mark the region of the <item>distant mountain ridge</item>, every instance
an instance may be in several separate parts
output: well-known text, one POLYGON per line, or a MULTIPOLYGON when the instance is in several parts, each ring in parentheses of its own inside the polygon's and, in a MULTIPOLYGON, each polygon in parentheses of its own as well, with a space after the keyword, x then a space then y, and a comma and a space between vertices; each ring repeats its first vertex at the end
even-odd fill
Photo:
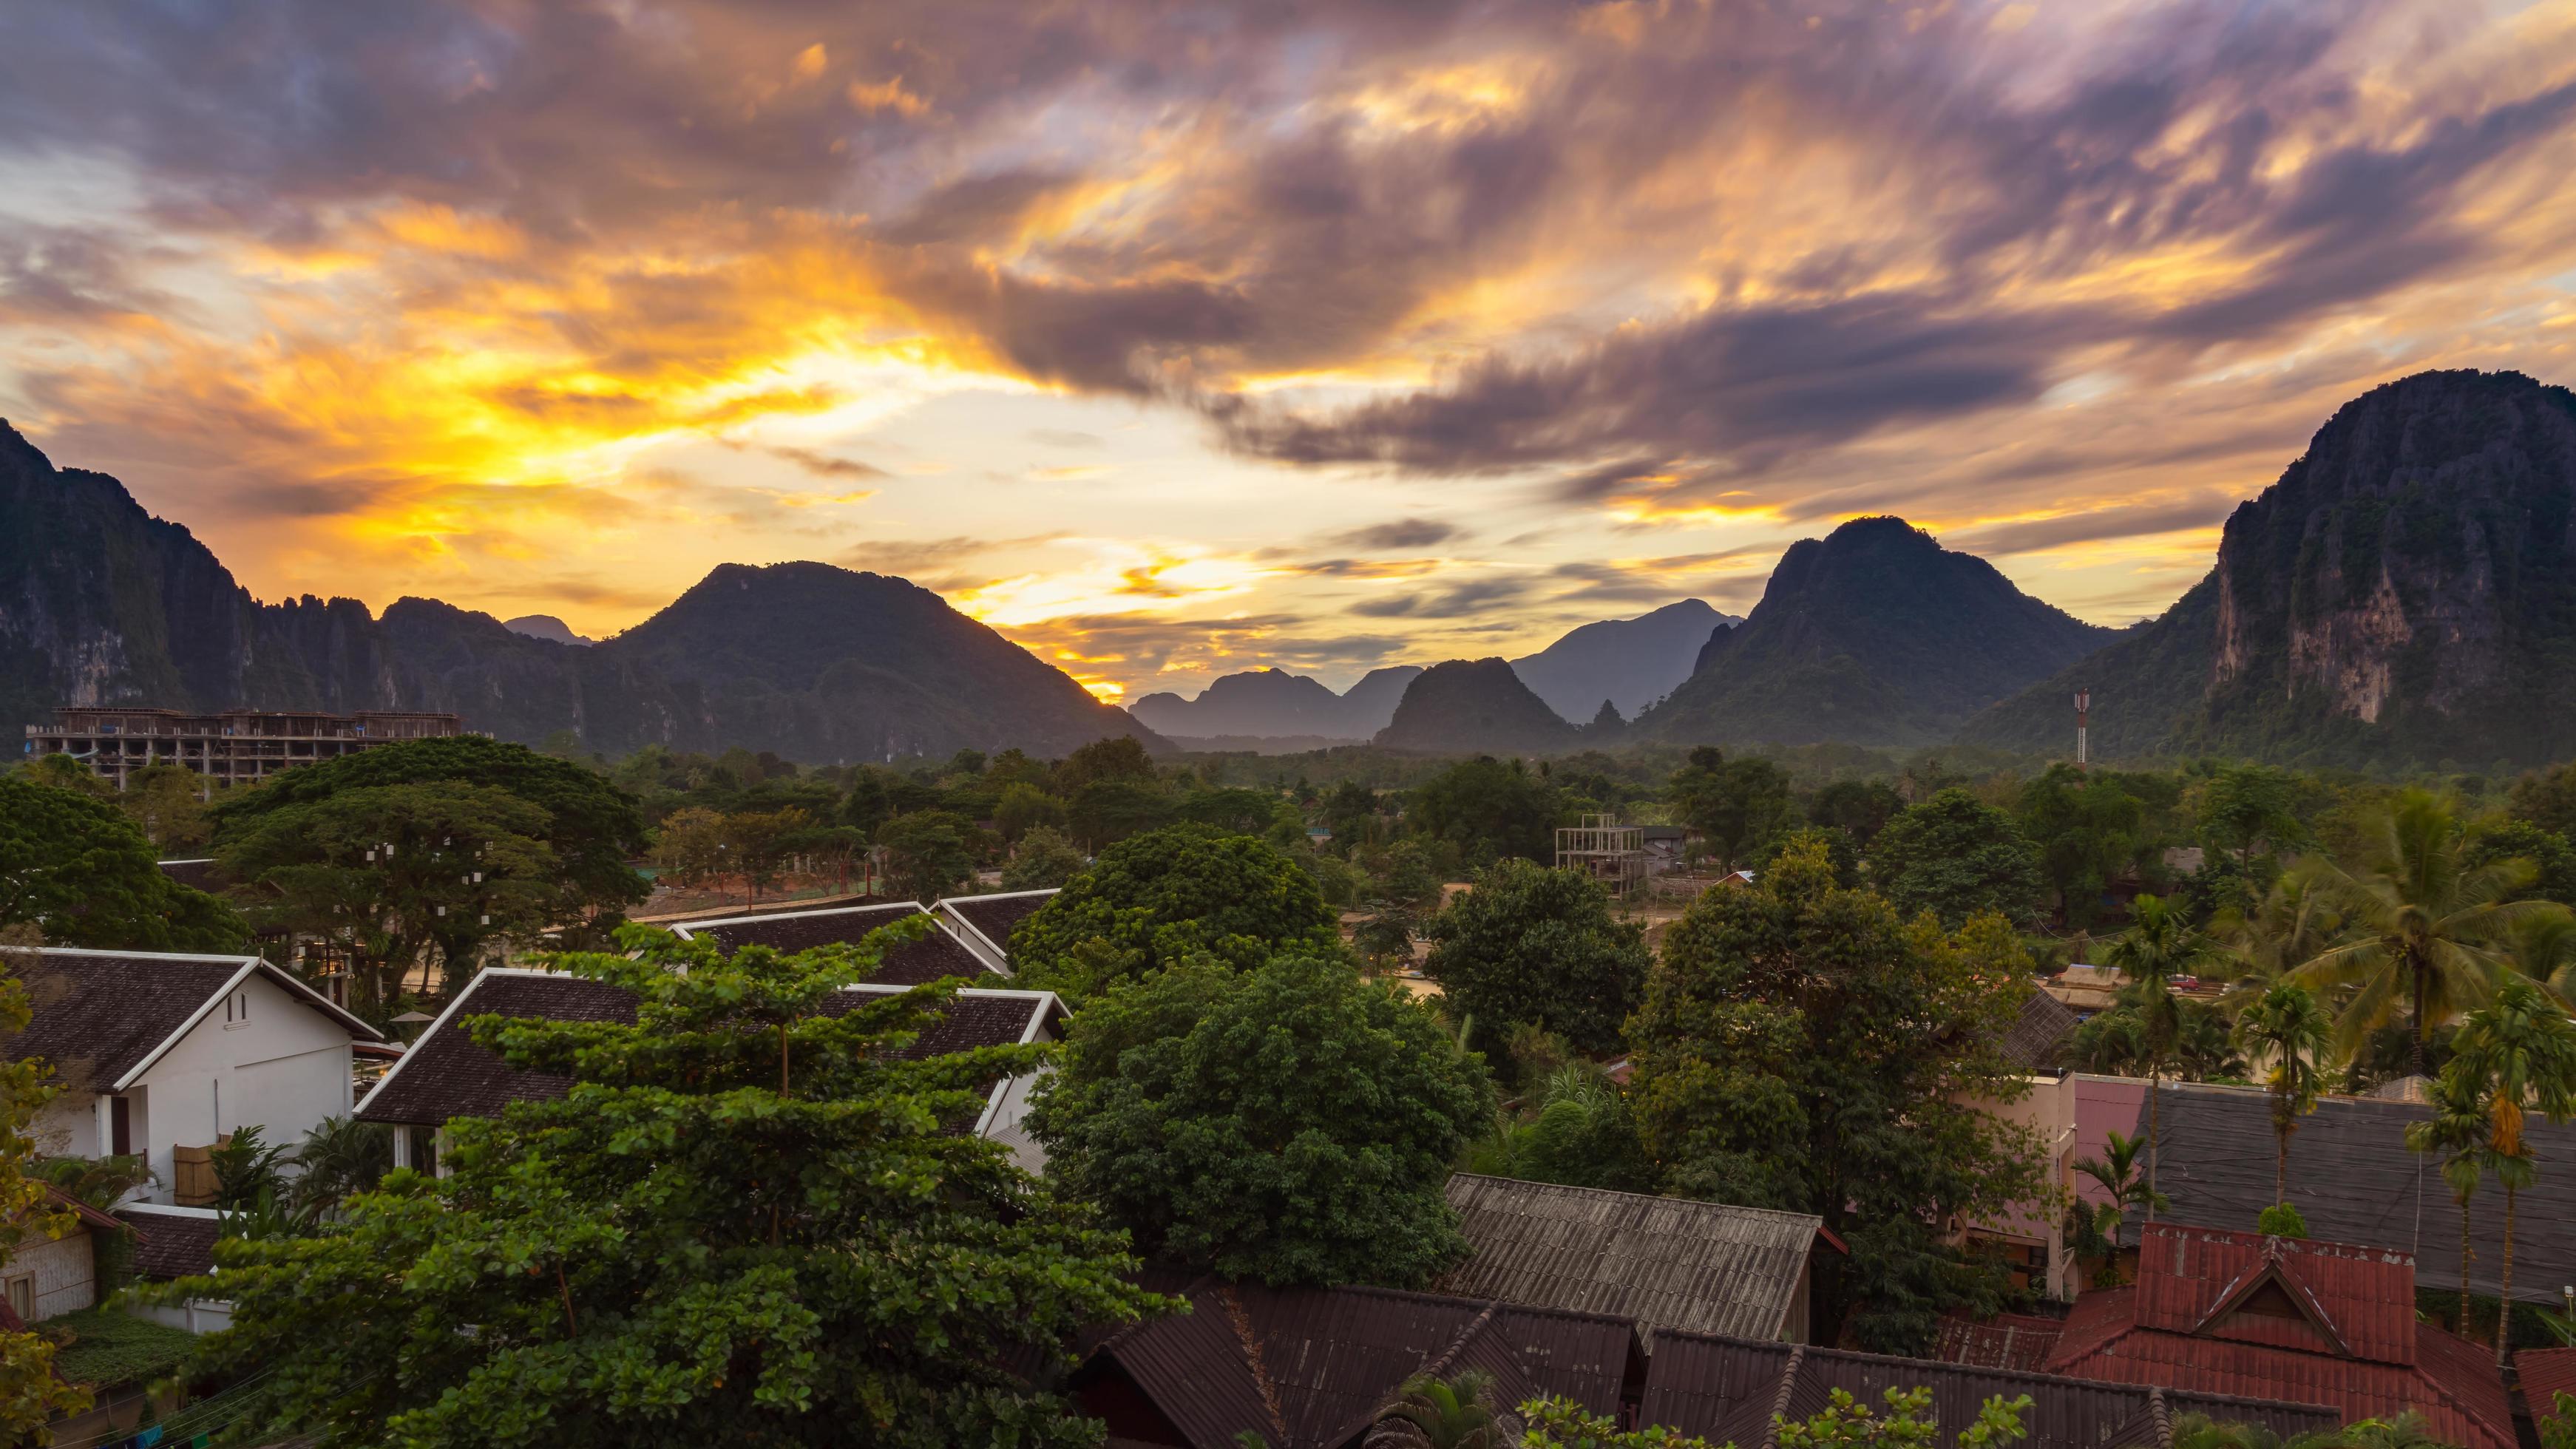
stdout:
POLYGON ((1423 672, 1420 666, 1404 665, 1376 669, 1339 695, 1317 680, 1274 668, 1226 675, 1212 681, 1194 700, 1169 691, 1145 695, 1129 704, 1129 714, 1158 733, 1176 739, 1305 738, 1356 742, 1369 739, 1390 722, 1405 686, 1423 672))
POLYGON ((2068 696, 2079 687, 2093 691, 2093 747, 2100 758, 2220 752, 2315 766, 2513 768, 2576 756, 2576 394, 2515 372, 2427 371, 2376 388, 2338 409, 2276 481, 2228 518, 2212 572, 2156 620, 1966 722, 1962 739, 2014 749, 2062 749, 2071 729, 2068 696))
POLYGON ((515 631, 492 616, 421 598, 397 599, 379 618, 354 599, 258 603, 185 527, 149 516, 111 476, 55 468, 38 449, 0 422, 0 727, 42 722, 61 704, 139 704, 203 711, 227 707, 456 710, 473 728, 532 744, 567 730, 592 750, 617 755, 651 743, 684 749, 759 748, 813 763, 1015 746, 1054 756, 1106 735, 1134 735, 1160 751, 1167 743, 1032 654, 909 582, 812 563, 721 567, 638 628, 587 648, 515 631))
POLYGON ((1716 625, 1741 622, 1692 597, 1631 619, 1599 621, 1574 628, 1542 651, 1510 661, 1517 676, 1561 717, 1578 725, 1592 722, 1606 699, 1628 720, 1661 699, 1694 674, 1701 648, 1716 625))
POLYGON ((1776 565, 1761 600, 1742 623, 1713 629, 1690 678, 1634 723, 1636 736, 1681 743, 1841 743, 1901 747, 1941 742, 1971 713, 2081 658, 2114 637, 2114 631, 2083 622, 2023 593, 1985 560, 1943 548, 1930 534, 1892 516, 1847 521, 1825 538, 1794 542, 1776 565))
POLYGON ((1492 657, 1475 661, 1455 660, 1432 666, 1409 684, 1389 726, 1374 738, 1375 744, 1389 749, 1446 754, 1533 754, 1562 752, 1574 748, 1582 735, 1523 683, 1508 661, 1492 657))

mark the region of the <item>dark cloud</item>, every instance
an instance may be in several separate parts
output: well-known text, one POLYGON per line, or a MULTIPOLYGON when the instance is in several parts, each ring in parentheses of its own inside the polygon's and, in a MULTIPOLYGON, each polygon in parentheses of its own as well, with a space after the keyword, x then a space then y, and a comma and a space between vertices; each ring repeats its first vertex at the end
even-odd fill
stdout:
POLYGON ((844 549, 832 561, 846 568, 905 577, 951 567, 990 554, 1051 543, 1066 536, 1061 532, 1011 537, 957 535, 935 539, 876 539, 844 549))
POLYGON ((1369 550, 1405 550, 1426 548, 1466 536, 1466 531, 1458 526, 1441 520, 1408 518, 1328 535, 1330 542, 1353 548, 1369 550))
POLYGON ((1943 537, 1945 547, 1988 557, 1999 557, 2086 542, 2118 540, 2221 525, 2239 500, 2219 495, 2175 502, 2118 507, 1999 525, 1943 537))
POLYGON ((1469 581, 1434 590, 1420 590, 1364 600, 1351 606, 1351 612, 1364 617, 1384 618, 1449 619, 1470 617, 1518 603, 1534 592, 1529 581, 1520 579, 1492 579, 1469 581))
POLYGON ((794 463, 808 472, 818 476, 855 479, 877 479, 889 476, 886 470, 861 461, 838 457, 807 448, 782 445, 767 445, 762 449, 772 455, 794 463))

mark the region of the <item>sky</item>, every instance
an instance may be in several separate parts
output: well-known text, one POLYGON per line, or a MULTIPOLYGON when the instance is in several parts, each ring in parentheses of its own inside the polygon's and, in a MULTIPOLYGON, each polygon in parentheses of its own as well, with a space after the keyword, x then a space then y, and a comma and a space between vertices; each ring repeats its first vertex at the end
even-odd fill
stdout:
POLYGON ((437 597, 502 616, 551 612, 591 636, 634 625, 721 563, 815 559, 914 579, 1115 699, 1273 665, 1344 685, 1378 664, 1530 652, 1573 625, 1694 597, 1743 613, 1784 545, 1857 515, 1901 514, 2077 616, 2115 625, 2159 612, 2206 571, 2226 512, 2273 480, 2337 405, 2426 367, 2508 368, 2576 384, 2576 0, 1908 3, 1872 0, 1113 3, 285 0, 274 4, 24 5, 0 10, 0 414, 63 465, 107 472, 207 542, 257 596, 437 597))

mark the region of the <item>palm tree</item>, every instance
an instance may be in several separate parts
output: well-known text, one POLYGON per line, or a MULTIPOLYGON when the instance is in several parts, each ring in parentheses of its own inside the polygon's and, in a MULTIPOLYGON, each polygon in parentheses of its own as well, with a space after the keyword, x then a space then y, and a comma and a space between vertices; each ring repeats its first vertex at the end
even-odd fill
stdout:
POLYGON ((2077 1071, 2106 1075, 2132 1075, 2144 1063, 2146 1048, 2139 1017, 2135 1013, 2116 1008, 2096 1013, 2079 1024, 2068 1043, 2068 1059, 2077 1071))
POLYGON ((2455 1040, 2455 1056, 2444 1072, 2445 1088, 2483 1106, 2486 1163, 2507 1193, 2497 1348, 2499 1368, 2507 1357, 2515 1210, 2518 1191, 2533 1182, 2537 1171, 2523 1130, 2526 1107, 2535 1107, 2554 1123, 2576 1114, 2576 1026, 2552 995, 2537 983, 2518 977, 2504 981, 2490 1004, 2470 1012, 2455 1040))
POLYGON ((2249 1058, 2269 1061, 2265 1076, 2276 1140, 2276 1205, 2286 1201, 2286 1158, 2298 1118, 2314 1110, 2322 1087, 2322 1056, 2331 1035, 2331 1022, 2312 992, 2292 982, 2278 982, 2247 1007, 2236 1023, 2235 1040, 2249 1058))
POLYGON ((2346 925, 2317 864, 2301 861, 2282 874, 2251 913, 2225 911, 2212 921, 2211 932, 2237 960, 2238 984, 2220 1001, 2225 1010, 2237 1011, 2281 977, 2342 940, 2346 925))
POLYGON ((2549 987, 2564 1005, 2576 1007, 2576 913, 2538 916, 2517 924, 2505 942, 2506 961, 2522 974, 2549 987))
POLYGON ((2469 1077, 2447 1070, 2430 1084, 2429 1103, 2433 1113, 2428 1119, 2409 1124, 2405 1131, 2406 1146, 2421 1154, 2441 1153, 2441 1174, 2461 1212, 2459 1272, 2459 1330, 2465 1334, 2470 1296, 2470 1266, 2474 1259, 2471 1202, 2486 1170, 2487 1121, 2484 1106, 2469 1077))
POLYGON ((2108 1193, 2112 1201, 2095 1206, 2095 1224, 2108 1238, 2116 1265, 2120 1224, 2128 1206, 2144 1206, 2150 1219, 2156 1209, 2170 1203, 2137 1175, 2137 1159, 2144 1145, 2144 1138, 2126 1136, 2115 1130, 2108 1132, 2103 1157, 2078 1159, 2073 1169, 2092 1179, 2108 1193))
POLYGON ((2148 1190, 2147 1220, 2152 1221, 2158 1198, 2155 1193, 2160 1121, 2158 1101, 2161 1078, 2180 1031, 2180 1010, 2171 986, 2173 979, 2216 963, 2220 953, 2216 944, 2192 928, 2167 899, 2143 893, 2133 901, 2133 925, 2105 949, 2104 962, 2128 976, 2128 989, 2134 991, 2149 1081, 2148 1190))
POLYGON ((2553 902, 2512 900, 2536 875, 2529 861, 2512 859, 2466 865, 2464 832, 2451 801, 2413 788, 2393 798, 2358 871, 2319 867, 2352 931, 2352 940, 2318 952, 2293 972, 2293 978, 2310 987, 2350 988, 2351 993, 2336 1021, 2334 1047, 2346 1057, 2367 1033, 2392 1019, 2403 1005, 2412 1013, 2417 1074, 2424 1074, 2425 1044, 2434 1025, 2487 1000, 2504 961, 2496 944, 2524 922, 2566 913, 2553 902))
POLYGON ((1364 1441, 1364 1449, 1505 1449, 1519 1440, 1518 1428, 1490 1404, 1494 1376, 1481 1370, 1466 1369, 1445 1380, 1431 1373, 1417 1374, 1400 1385, 1396 1398, 1380 1410, 1377 1421, 1364 1441))

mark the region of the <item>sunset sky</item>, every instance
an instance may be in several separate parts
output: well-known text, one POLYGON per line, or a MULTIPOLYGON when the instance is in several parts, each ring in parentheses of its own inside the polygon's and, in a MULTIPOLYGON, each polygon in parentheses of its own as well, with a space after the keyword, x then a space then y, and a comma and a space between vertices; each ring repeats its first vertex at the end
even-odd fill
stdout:
POLYGON ((817 559, 913 578, 1116 698, 1272 663, 1343 685, 1375 664, 1526 652, 1572 625, 1694 596, 1742 613, 1784 544, 1860 514, 1898 512, 2083 618, 2118 624, 2159 611, 2204 571, 2227 509, 2271 481, 2337 404, 2423 367, 2511 368, 2576 384, 2576 2, 2299 3, 1398 3, 348 3, 305 4, 15 5, 0 15, 0 413, 63 464, 117 474, 153 512, 188 524, 257 595, 431 596, 502 615, 547 611, 594 635, 637 623, 718 563, 817 559))

